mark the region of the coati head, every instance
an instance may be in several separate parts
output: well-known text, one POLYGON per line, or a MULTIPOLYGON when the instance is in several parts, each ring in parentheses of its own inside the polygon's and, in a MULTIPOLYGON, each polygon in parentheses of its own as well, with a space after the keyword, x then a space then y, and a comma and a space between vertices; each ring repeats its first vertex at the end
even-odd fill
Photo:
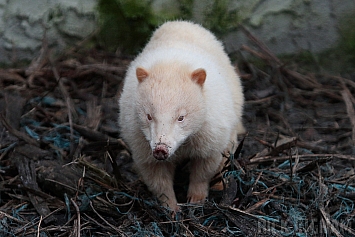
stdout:
POLYGON ((207 76, 205 70, 201 68, 191 69, 188 64, 170 63, 159 63, 154 65, 148 69, 141 67, 136 67, 136 75, 138 82, 136 105, 138 115, 142 131, 150 145, 154 157, 158 160, 164 160, 170 157, 188 137, 196 133, 201 127, 205 120, 206 113, 203 87, 207 76))

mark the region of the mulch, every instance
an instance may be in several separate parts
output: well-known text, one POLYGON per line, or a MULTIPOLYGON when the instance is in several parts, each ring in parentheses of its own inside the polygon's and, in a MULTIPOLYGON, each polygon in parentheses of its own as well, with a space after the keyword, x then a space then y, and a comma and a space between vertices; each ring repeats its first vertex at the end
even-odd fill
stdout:
POLYGON ((119 136, 117 124, 118 100, 126 68, 133 57, 86 49, 79 45, 54 58, 45 44, 39 56, 27 67, 0 69, 0 236, 355 236, 354 206, 355 196, 355 97, 355 74, 338 75, 304 72, 291 61, 285 62, 276 57, 262 42, 244 30, 255 47, 243 45, 238 55, 238 67, 244 87, 246 102, 243 120, 248 132, 240 137, 240 143, 237 150, 226 163, 222 175, 217 175, 212 184, 223 181, 223 190, 211 190, 209 200, 203 205, 189 205, 185 199, 187 174, 182 169, 178 174, 176 188, 182 212, 173 217, 170 212, 160 205, 137 176, 133 168, 129 150, 119 136))

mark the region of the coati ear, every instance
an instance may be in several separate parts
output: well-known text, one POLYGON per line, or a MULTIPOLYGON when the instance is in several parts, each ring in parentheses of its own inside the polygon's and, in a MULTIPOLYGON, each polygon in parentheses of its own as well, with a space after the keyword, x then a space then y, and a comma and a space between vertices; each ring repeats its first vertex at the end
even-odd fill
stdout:
POLYGON ((137 69, 136 67, 136 76, 138 80, 140 83, 144 81, 149 75, 147 71, 143 68, 142 67, 138 67, 137 69))
POLYGON ((204 86, 203 85, 206 79, 206 71, 204 69, 200 68, 192 72, 191 77, 192 81, 193 81, 200 85, 200 86, 204 86))

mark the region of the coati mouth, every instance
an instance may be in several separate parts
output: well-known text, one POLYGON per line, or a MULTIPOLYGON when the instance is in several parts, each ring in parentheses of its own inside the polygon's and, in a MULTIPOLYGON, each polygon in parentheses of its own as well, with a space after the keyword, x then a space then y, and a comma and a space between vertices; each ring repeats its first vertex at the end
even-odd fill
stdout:
POLYGON ((169 156, 169 152, 168 145, 167 145, 163 143, 159 143, 154 149, 153 152, 153 156, 158 160, 166 160, 169 156))

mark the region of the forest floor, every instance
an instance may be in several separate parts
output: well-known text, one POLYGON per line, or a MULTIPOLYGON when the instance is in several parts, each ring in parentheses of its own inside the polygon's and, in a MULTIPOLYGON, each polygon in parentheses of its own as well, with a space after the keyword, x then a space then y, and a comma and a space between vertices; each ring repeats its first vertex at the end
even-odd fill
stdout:
POLYGON ((355 72, 335 75, 323 73, 301 72, 295 62, 283 62, 269 51, 261 42, 249 35, 255 47, 242 46, 236 67, 240 73, 246 97, 243 120, 248 133, 239 137, 241 142, 236 152, 225 165, 223 176, 215 179, 213 183, 223 181, 224 190, 211 190, 209 200, 203 205, 186 205, 185 193, 188 174, 182 169, 176 181, 176 189, 182 212, 174 217, 149 193, 132 168, 132 161, 126 145, 120 139, 117 125, 118 101, 125 71, 132 58, 93 50, 83 50, 80 46, 72 48, 56 59, 51 59, 49 51, 44 47, 40 55, 28 67, 0 69, 0 236, 274 236, 355 236, 355 110, 355 72), (262 62, 262 67, 243 59, 246 54, 262 62))

